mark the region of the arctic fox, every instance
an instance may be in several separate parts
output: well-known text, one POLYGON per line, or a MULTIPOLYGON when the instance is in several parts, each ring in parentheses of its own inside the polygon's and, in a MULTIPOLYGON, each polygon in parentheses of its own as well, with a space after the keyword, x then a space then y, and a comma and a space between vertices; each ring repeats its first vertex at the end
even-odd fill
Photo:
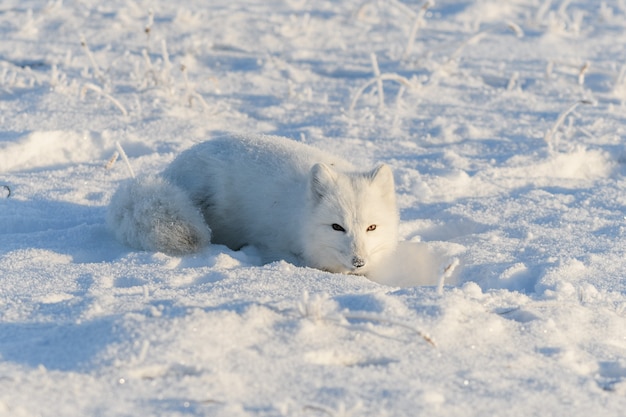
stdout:
POLYGON ((178 255, 194 252, 211 242, 225 245, 235 250, 250 244, 257 249, 264 262, 279 260, 332 272, 366 275, 394 251, 397 245, 399 216, 396 201, 393 175, 390 168, 383 164, 370 171, 358 172, 348 162, 307 145, 276 136, 230 136, 212 139, 194 146, 178 156, 160 176, 130 180, 119 188, 112 198, 107 215, 107 222, 119 240, 132 247, 178 255))

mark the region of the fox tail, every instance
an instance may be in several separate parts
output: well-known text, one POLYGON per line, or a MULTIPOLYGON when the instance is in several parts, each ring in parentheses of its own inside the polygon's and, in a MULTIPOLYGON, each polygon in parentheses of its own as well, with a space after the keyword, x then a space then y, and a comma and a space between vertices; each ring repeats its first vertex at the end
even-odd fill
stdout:
POLYGON ((161 177, 152 177, 134 178, 121 185, 114 194, 108 207, 106 219, 108 225, 118 240, 127 245, 137 249, 162 252, 173 255, 182 255, 196 252, 210 242, 211 236, 211 231, 198 208, 194 206, 190 198, 184 190, 161 177))

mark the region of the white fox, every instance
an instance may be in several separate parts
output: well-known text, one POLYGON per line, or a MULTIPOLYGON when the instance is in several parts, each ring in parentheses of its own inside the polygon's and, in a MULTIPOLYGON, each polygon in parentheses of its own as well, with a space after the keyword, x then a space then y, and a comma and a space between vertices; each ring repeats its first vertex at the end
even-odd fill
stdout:
POLYGON ((312 267, 331 272, 366 275, 394 251, 397 245, 399 219, 392 170, 384 164, 368 172, 357 172, 348 162, 301 143, 274 136, 227 136, 213 139, 196 145, 184 152, 159 176, 131 180, 120 187, 112 198, 107 215, 107 222, 119 240, 132 247, 178 255, 194 252, 211 242, 225 245, 236 250, 248 245, 256 247, 265 263, 284 259, 297 265, 312 267))

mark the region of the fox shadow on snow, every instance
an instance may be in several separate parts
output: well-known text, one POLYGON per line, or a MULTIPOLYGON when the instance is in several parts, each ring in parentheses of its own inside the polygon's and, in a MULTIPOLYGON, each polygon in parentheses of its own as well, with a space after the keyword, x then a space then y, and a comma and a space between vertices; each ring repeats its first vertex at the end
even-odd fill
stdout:
POLYGON ((5 236, 0 247, 0 256, 16 250, 29 249, 38 249, 47 250, 62 254, 70 255, 75 263, 103 262, 114 260, 129 250, 117 242, 106 226, 104 220, 106 207, 97 206, 89 206, 72 203, 46 200, 19 200, 13 197, 0 199, 0 234, 5 236))

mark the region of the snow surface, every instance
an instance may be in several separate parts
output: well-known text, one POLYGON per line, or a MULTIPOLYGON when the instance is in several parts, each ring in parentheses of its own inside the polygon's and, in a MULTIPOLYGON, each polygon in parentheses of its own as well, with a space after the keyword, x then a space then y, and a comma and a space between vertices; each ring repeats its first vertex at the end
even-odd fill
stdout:
POLYGON ((228 0, 197 1, 91 0, 4 0, 0 7, 0 410, 1 416, 487 416, 494 415, 623 416, 626 405, 626 168, 626 2, 622 0, 437 0, 425 8, 420 1, 228 0), (105 206, 118 184, 130 175, 126 163, 112 159, 119 141, 136 173, 153 174, 194 143, 225 132, 256 132, 287 136, 333 152, 364 168, 383 161, 394 168, 402 220, 401 237, 419 247, 427 265, 410 258, 400 267, 430 281, 429 285, 385 286, 360 277, 325 273, 280 262, 262 266, 252 250, 237 252, 213 245, 197 255, 179 258, 131 250, 116 242, 104 223, 105 206), (455 284, 438 288, 437 256, 460 261, 455 284))

